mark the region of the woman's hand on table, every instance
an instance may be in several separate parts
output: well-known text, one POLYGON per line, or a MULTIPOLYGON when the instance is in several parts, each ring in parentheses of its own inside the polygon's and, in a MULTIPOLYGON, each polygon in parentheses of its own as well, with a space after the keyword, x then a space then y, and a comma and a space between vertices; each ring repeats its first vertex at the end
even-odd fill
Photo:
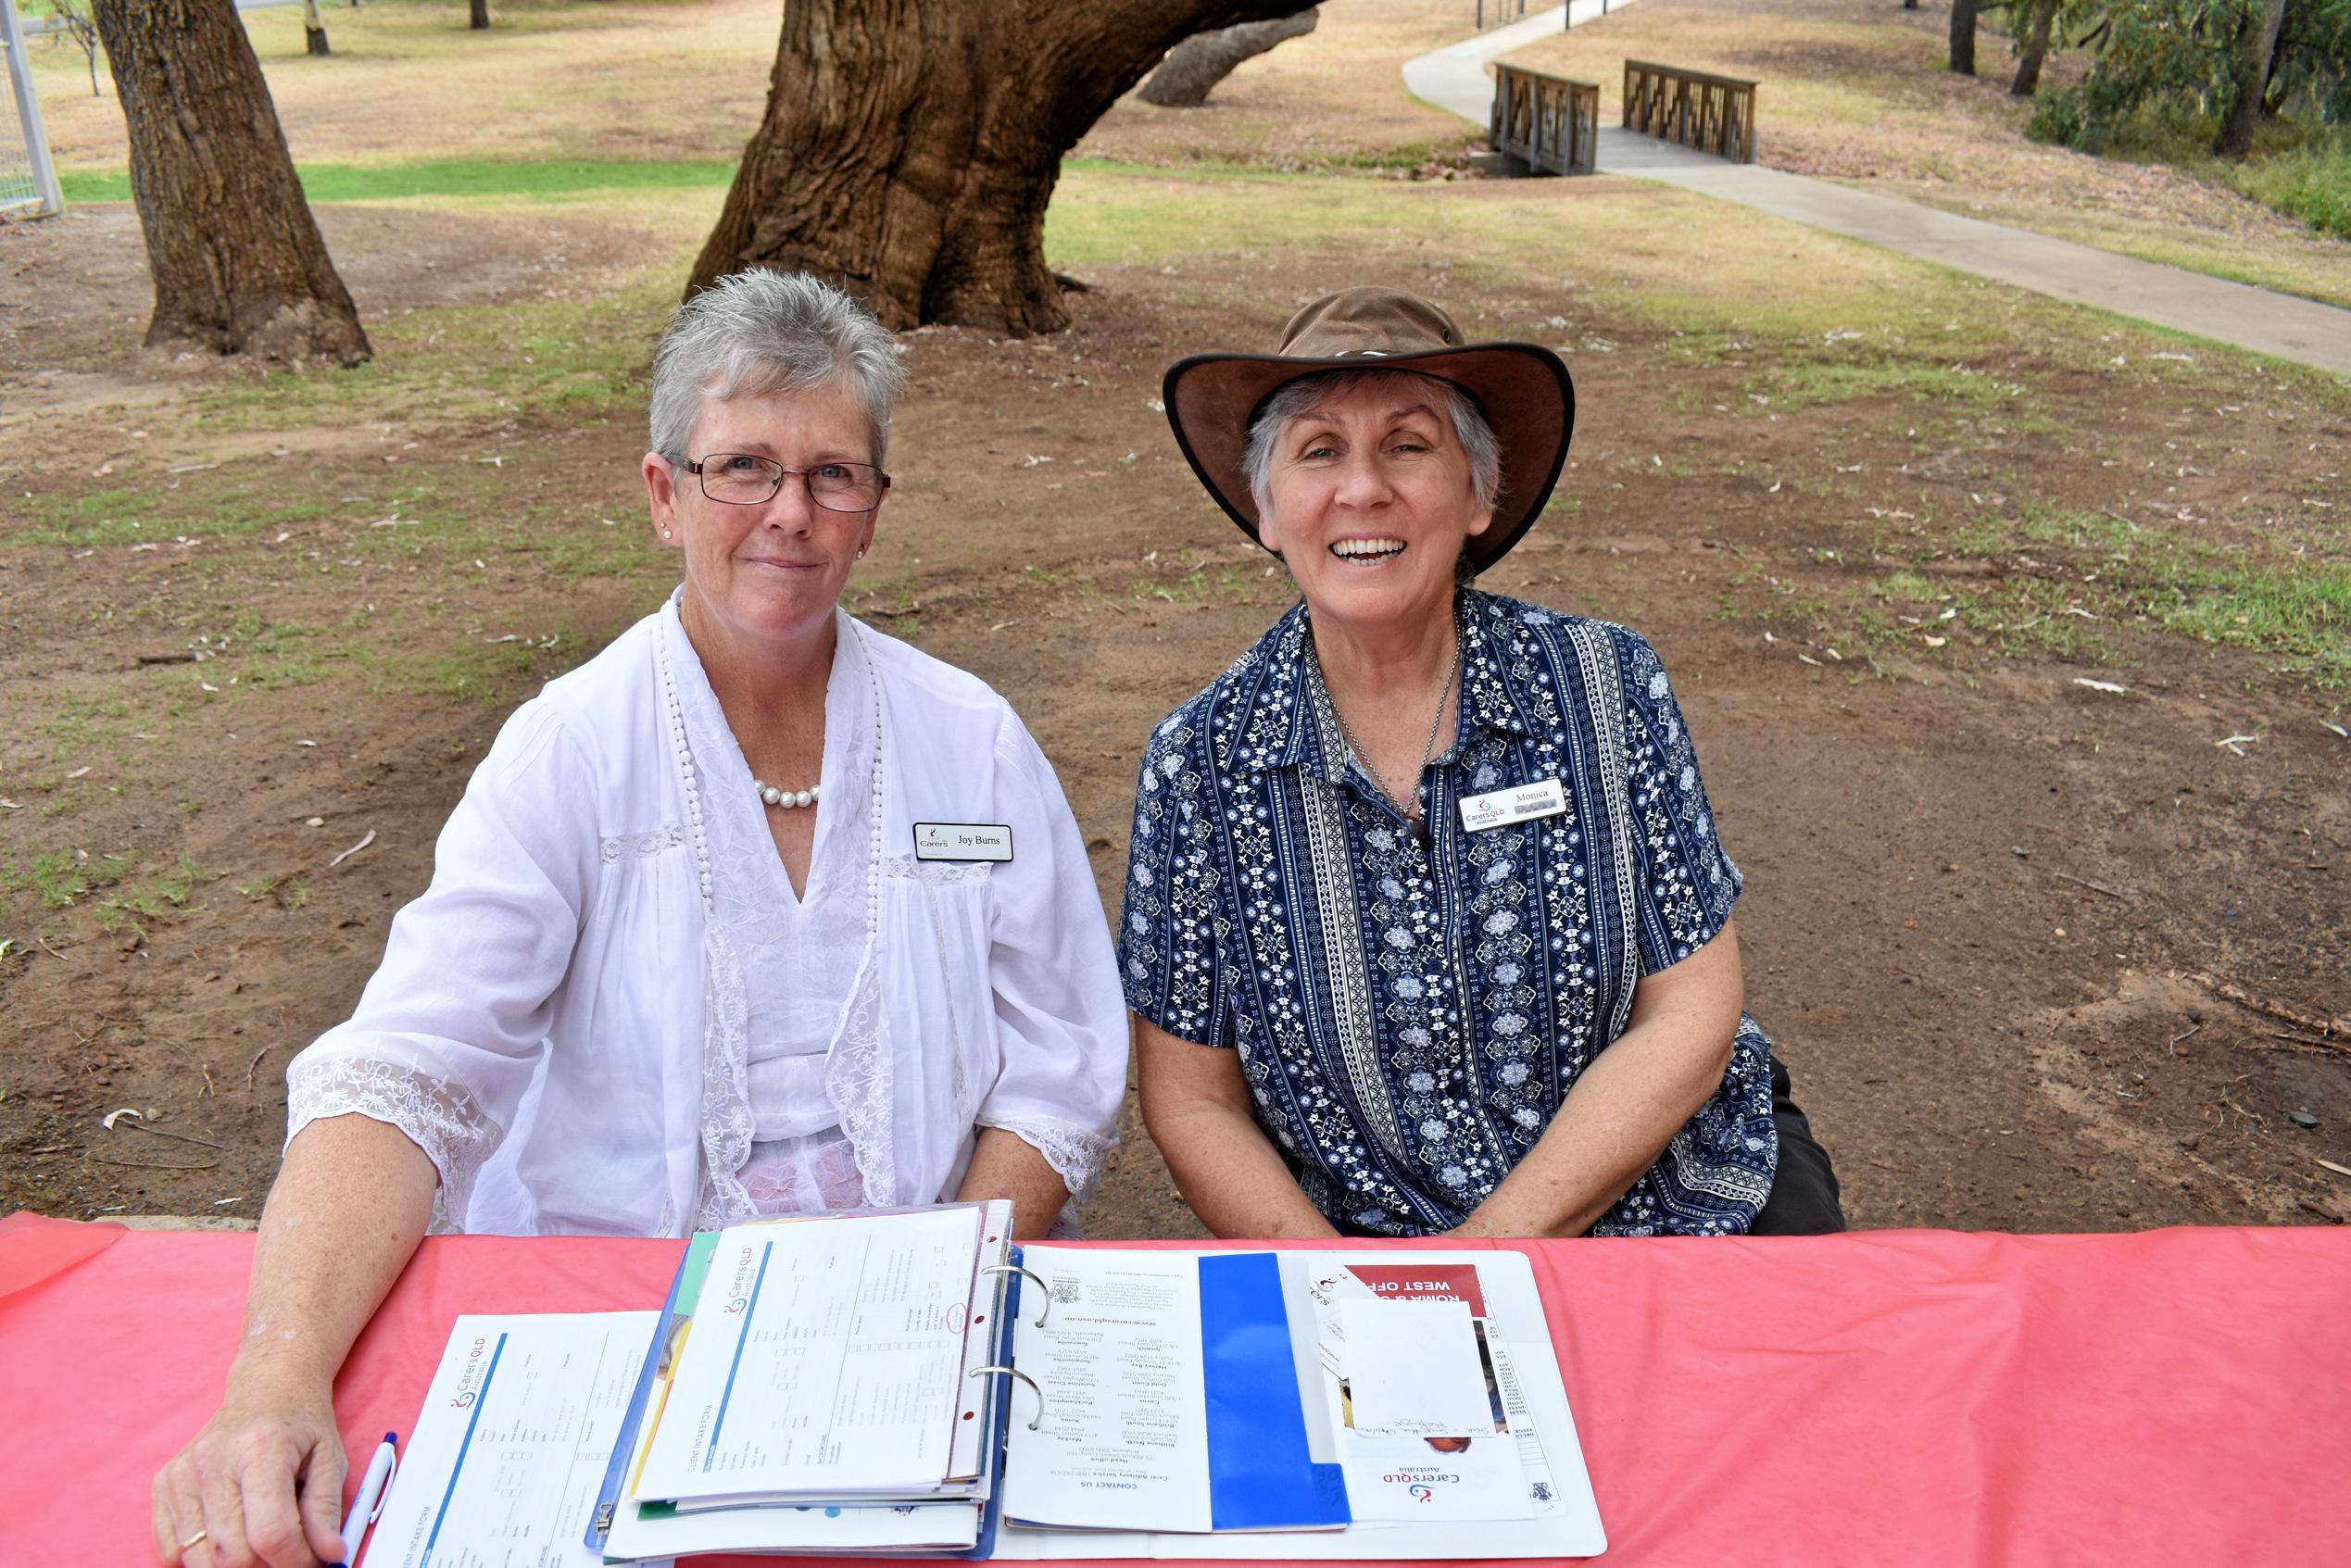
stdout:
POLYGON ((239 1366, 220 1407, 189 1444, 157 1474, 153 1490, 155 1540, 159 1562, 195 1568, 303 1568, 341 1562, 340 1505, 346 1463, 333 1405, 331 1378, 239 1366), (202 1530, 204 1538, 182 1553, 181 1546, 202 1530))
POLYGON ((301 1568, 341 1562, 340 1505, 346 1463, 333 1404, 333 1383, 353 1342, 386 1295, 426 1230, 438 1174, 432 1160, 396 1127, 351 1113, 312 1122, 292 1138, 262 1218, 243 1336, 219 1410, 155 1478, 152 1519, 158 1562, 193 1568, 301 1568))

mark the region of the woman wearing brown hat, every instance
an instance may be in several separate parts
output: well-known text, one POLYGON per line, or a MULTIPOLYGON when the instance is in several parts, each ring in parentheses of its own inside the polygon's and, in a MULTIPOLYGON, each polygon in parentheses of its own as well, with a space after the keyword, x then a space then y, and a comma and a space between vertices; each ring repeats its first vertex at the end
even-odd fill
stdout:
POLYGON ((1314 302, 1290 320, 1277 354, 1195 356, 1169 370, 1165 401, 1179 443, 1203 483, 1238 524, 1289 566, 1303 601, 1154 734, 1141 771, 1119 945, 1128 1002, 1137 1015, 1144 1116, 1188 1203, 1219 1236, 1700 1234, 1842 1230, 1835 1179, 1743 1002, 1732 909, 1741 875, 1718 842, 1690 737, 1657 655, 1637 633, 1477 592, 1467 585, 1533 523, 1561 470, 1573 424, 1573 385, 1556 356, 1528 344, 1467 345, 1442 310, 1402 293, 1360 287, 1314 302))

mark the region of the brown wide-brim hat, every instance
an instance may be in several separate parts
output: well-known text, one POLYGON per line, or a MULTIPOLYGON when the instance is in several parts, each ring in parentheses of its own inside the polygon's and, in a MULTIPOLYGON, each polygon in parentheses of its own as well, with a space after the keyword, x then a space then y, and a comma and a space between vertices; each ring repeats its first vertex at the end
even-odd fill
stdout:
POLYGON ((1501 447, 1501 491, 1489 529, 1467 543, 1473 566, 1481 571, 1511 549, 1540 513, 1565 463, 1574 423, 1574 391, 1568 370, 1557 355, 1540 345, 1509 341, 1467 345, 1453 320, 1433 304, 1396 290, 1360 286, 1315 299, 1290 318, 1275 354, 1209 353, 1186 358, 1168 370, 1163 401, 1179 447, 1208 491, 1250 537, 1258 538, 1260 519, 1242 462, 1250 428, 1265 401, 1286 383, 1328 370, 1396 370, 1439 377, 1467 391, 1490 423, 1501 447))

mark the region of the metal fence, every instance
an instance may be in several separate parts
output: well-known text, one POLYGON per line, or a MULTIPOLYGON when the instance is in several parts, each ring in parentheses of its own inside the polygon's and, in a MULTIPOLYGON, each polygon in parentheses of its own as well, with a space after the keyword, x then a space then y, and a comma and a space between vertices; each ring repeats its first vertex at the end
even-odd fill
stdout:
POLYGON ((0 0, 0 49, 4 49, 15 114, 0 116, 0 216, 24 216, 62 211, 62 196, 53 167, 35 91, 22 29, 12 0, 0 0))

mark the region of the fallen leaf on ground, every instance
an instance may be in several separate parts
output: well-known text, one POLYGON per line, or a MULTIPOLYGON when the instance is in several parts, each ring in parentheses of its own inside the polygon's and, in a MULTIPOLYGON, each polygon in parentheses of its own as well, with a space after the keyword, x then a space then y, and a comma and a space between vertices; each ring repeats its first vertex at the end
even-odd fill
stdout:
POLYGON ((327 869, 332 869, 375 842, 376 831, 371 828, 361 839, 336 855, 327 864, 327 869))

